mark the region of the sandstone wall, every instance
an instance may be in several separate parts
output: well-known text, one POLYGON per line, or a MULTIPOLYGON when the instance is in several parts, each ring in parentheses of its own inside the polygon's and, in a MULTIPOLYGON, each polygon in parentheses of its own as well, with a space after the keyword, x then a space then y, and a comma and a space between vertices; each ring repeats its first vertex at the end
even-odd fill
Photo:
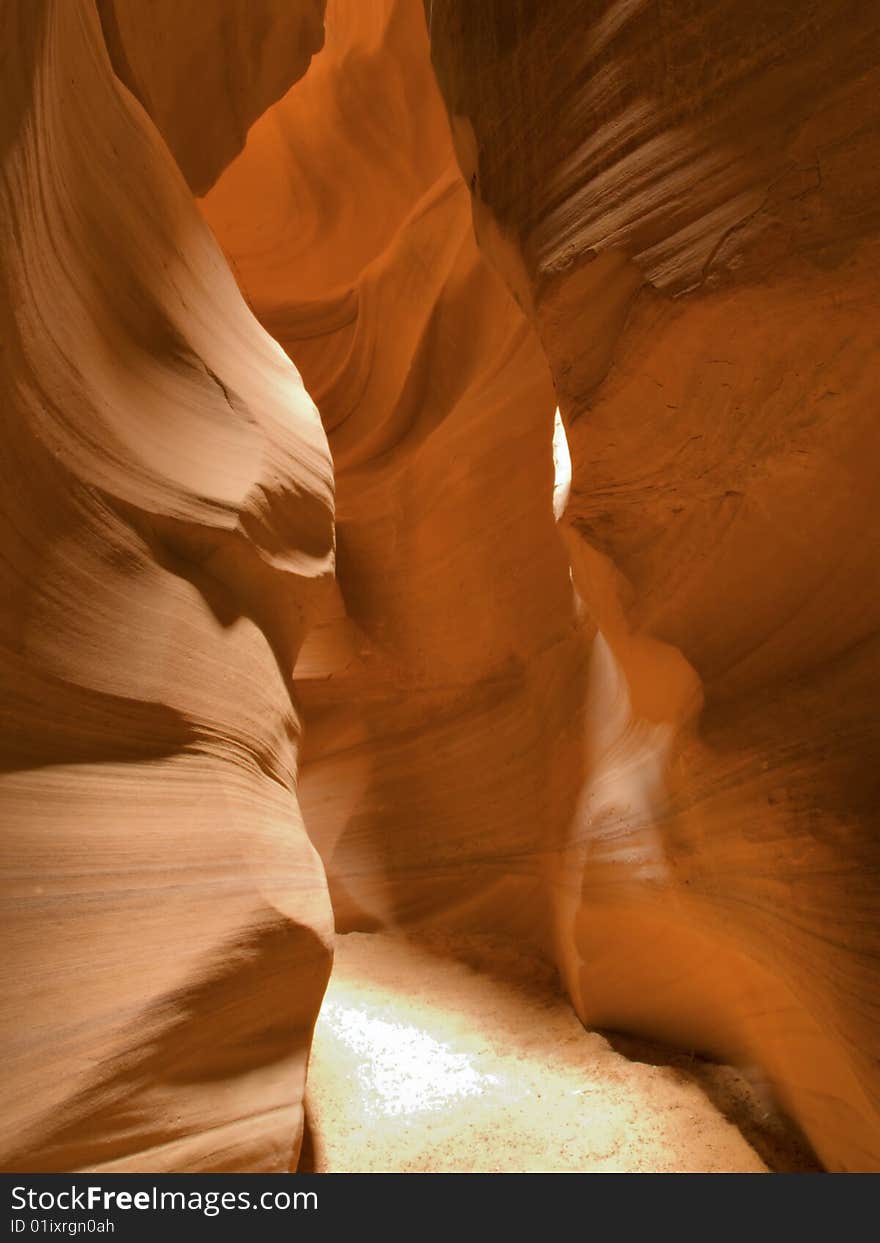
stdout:
POLYGON ((3 0, 0 39, 7 52, 0 81, 0 373, 3 453, 0 821, 3 827, 2 1092, 0 1163, 5 1170, 286 1170, 298 1151, 307 1052, 331 961, 331 916, 322 866, 303 829, 294 788, 300 725, 289 695, 292 667, 309 618, 333 573, 332 473, 325 433, 294 367, 251 315, 168 150, 141 107, 114 76, 92 0, 3 0))
POLYGON ((437 0, 426 4, 434 60, 482 248, 528 310, 550 362, 574 462, 571 499, 563 521, 577 590, 597 628, 584 735, 587 775, 578 812, 562 832, 555 901, 558 955, 574 1003, 586 1022, 634 1029, 760 1063, 831 1168, 876 1168, 880 1159, 878 1081, 877 697, 880 686, 880 564, 877 270, 880 24, 874 8, 827 2, 677 4, 437 0))
POLYGON ((480 256, 473 236, 468 195, 455 163, 448 125, 432 74, 423 15, 409 0, 330 0, 326 44, 306 78, 254 126, 246 148, 201 205, 258 317, 300 367, 327 429, 336 472, 339 595, 312 632, 296 670, 296 687, 307 725, 301 796, 307 825, 327 864, 338 926, 368 928, 409 920, 506 927, 546 941, 544 846, 573 791, 560 786, 554 760, 583 676, 584 661, 566 560, 552 513, 552 434, 555 397, 537 337, 503 284, 480 256))
POLYGON ((880 1167, 877 764, 880 637, 877 395, 880 27, 873 8, 829 1, 479 0, 328 0, 276 0, 2 0, 0 108, 0 372, 4 399, 1 816, 4 830, 3 1169, 287 1169, 298 1153, 309 1039, 330 967, 331 908, 340 929, 426 924, 517 933, 552 953, 580 1018, 760 1066, 831 1170, 880 1167), (552 433, 559 405, 574 466, 568 506, 554 521, 552 433))

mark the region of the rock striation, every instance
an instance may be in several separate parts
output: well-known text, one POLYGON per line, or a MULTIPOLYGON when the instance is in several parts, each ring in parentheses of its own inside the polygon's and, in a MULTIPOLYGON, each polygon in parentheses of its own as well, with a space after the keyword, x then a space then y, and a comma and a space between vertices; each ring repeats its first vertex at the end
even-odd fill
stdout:
POLYGON ((877 399, 878 295, 878 188, 880 22, 875 11, 832 4, 674 4, 435 0, 426 4, 432 49, 482 250, 513 289, 539 334, 551 367, 573 462, 572 495, 562 522, 577 591, 595 631, 584 714, 585 781, 574 818, 562 831, 554 888, 557 953, 576 1008, 587 1023, 637 1030, 761 1064, 831 1169, 874 1169, 880 1164, 877 765, 880 635, 877 399))
POLYGON ((565 683, 575 685, 584 661, 565 555, 554 524, 552 442, 555 396, 537 336, 510 294, 479 253, 439 93, 432 76, 424 17, 408 0, 330 0, 325 48, 304 80, 255 124, 245 149, 201 204, 255 313, 298 365, 324 420, 335 465, 339 595, 312 629, 294 675, 307 727, 300 793, 307 826, 327 865, 339 929, 363 929, 425 919, 469 927, 500 926, 544 937, 544 855, 565 792, 554 790, 553 759, 568 712, 565 683))
POLYGON ((418 930, 436 945, 483 937, 551 958, 584 1025, 626 1031, 758 1068, 830 1170, 880 1169, 880 922, 876 704, 880 690, 880 448, 877 433, 880 19, 872 8, 824 0, 587 0, 327 0, 100 0, 0 0, 0 155, 0 370, 3 428, 0 793, 4 848, 1 1167, 12 1170, 288 1170, 298 1157, 309 1046, 331 967, 333 931, 418 930))
POLYGON ((142 108, 113 73, 93 0, 5 0, 0 9, 3 62, 0 111, 0 384, 3 393, 2 674, 3 977, 0 1163, 5 1170, 286 1170, 298 1154, 307 1053, 331 961, 331 914, 322 866, 302 827, 294 782, 301 723, 289 696, 292 668, 309 619, 333 575, 333 474, 323 427, 293 365, 251 315, 168 149, 142 108))

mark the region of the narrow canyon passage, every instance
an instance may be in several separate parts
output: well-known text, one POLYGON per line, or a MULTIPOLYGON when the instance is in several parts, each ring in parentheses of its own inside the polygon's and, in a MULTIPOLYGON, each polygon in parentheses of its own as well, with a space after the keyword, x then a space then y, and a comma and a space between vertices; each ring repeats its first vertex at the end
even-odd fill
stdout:
POLYGON ((239 1175, 301 1171, 880 1171, 880 438, 880 7, 827 0, 691 0, 0 0, 0 925, 0 1172, 239 1175))
POLYGON ((819 1168, 807 1148, 775 1110, 766 1092, 737 1071, 658 1046, 585 1031, 557 986, 554 971, 531 952, 498 937, 350 933, 337 939, 336 962, 316 1029, 307 1092, 310 1132, 299 1168, 319 1172, 809 1172, 819 1168))

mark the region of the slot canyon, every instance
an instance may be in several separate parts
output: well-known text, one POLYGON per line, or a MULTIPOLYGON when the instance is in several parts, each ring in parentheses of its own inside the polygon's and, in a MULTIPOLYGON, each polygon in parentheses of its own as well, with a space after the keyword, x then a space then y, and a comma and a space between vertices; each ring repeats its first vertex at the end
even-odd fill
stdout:
POLYGON ((880 70, 880 7, 833 0, 0 0, 0 384, 2 388, 2 1097, 0 1169, 9 1172, 334 1172, 357 1171, 875 1172, 880 1170, 880 70))

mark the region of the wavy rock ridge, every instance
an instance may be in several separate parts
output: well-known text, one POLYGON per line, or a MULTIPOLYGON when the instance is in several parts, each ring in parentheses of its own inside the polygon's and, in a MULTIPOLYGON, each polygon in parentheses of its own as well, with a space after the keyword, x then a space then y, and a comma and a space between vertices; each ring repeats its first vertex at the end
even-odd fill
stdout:
POLYGON ((256 123, 244 152, 202 204, 254 311, 299 366, 325 421, 336 472, 339 600, 316 624, 296 669, 296 685, 308 727, 300 791, 307 825, 327 864, 339 928, 347 929, 428 917, 476 926, 500 921, 536 934, 543 918, 541 841, 548 841, 560 796, 553 794, 552 757, 568 705, 554 690, 583 664, 566 564, 551 508, 554 394, 539 344, 521 311, 478 253, 439 95, 432 79, 423 16, 408 2, 368 5, 336 2, 328 8, 326 48, 305 80, 256 123))
POLYGON ((3 81, 2 333, 7 459, 3 803, 10 930, 5 1168, 286 1169, 297 1156, 308 1045, 330 968, 331 909, 341 930, 420 924, 517 936, 553 955, 580 1018, 761 1066, 829 1169, 880 1168, 876 783, 879 535, 876 438, 878 18, 831 2, 667 4, 499 0, 329 0, 323 36, 318 1, 161 5, 161 22, 134 0, 4 0, 4 43, 23 52, 3 81), (574 469, 566 511, 554 521, 552 436, 559 405, 574 469))
POLYGON ((289 696, 290 673, 311 610, 333 570, 332 471, 323 428, 292 364, 252 318, 164 143, 145 114, 112 73, 95 6, 84 0, 3 3, 2 47, 15 49, 2 74, 2 384, 4 400, 2 824, 4 831, 3 1077, 2 1166, 8 1170, 111 1169, 286 1169, 298 1150, 307 1047, 331 964, 330 910, 322 868, 301 826, 294 784, 300 726, 289 696))
POLYGON ((526 307, 551 364, 573 462, 571 498, 563 523, 577 590, 597 628, 585 723, 588 781, 564 839, 556 880, 557 950, 576 1007, 586 1022, 640 1030, 762 1064, 830 1168, 876 1169, 880 1158, 878 1091, 877 725, 880 520, 875 502, 880 464, 873 414, 877 401, 877 172, 880 26, 875 12, 826 3, 799 5, 497 4, 436 0, 429 9, 433 53, 483 249, 526 307))

